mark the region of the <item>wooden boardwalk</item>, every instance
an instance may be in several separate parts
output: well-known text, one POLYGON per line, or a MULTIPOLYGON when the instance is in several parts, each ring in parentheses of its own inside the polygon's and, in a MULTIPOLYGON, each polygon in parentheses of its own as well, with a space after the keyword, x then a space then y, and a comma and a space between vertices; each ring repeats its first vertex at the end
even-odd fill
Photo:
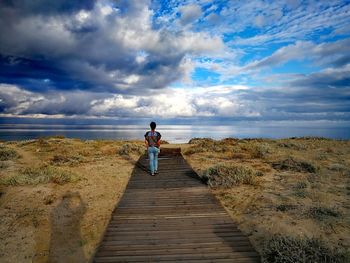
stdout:
POLYGON ((260 257, 251 245, 248 238, 239 230, 223 207, 198 178, 196 174, 186 162, 178 149, 170 150, 162 149, 163 153, 159 158, 159 174, 153 178, 146 171, 148 160, 142 156, 135 168, 122 198, 114 211, 103 240, 95 255, 94 262, 98 263, 107 262, 237 262, 260 262, 260 257))

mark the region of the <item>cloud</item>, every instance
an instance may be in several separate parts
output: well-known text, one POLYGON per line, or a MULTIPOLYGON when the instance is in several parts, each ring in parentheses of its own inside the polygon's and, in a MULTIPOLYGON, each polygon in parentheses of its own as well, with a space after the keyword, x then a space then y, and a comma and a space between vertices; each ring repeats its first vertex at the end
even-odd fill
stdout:
POLYGON ((153 29, 152 24, 153 11, 149 9, 147 1, 121 1, 114 5, 106 1, 91 2, 88 6, 82 5, 58 4, 46 7, 51 10, 57 8, 56 13, 50 12, 41 15, 45 10, 37 10, 39 5, 27 1, 23 7, 11 2, 7 5, 0 7, 0 31, 3 36, 0 41, 0 81, 4 83, 20 84, 24 88, 32 91, 53 89, 60 90, 72 90, 77 89, 121 93, 129 92, 134 93, 163 88, 175 81, 186 77, 189 73, 184 65, 188 56, 205 54, 218 53, 225 49, 221 38, 210 35, 204 32, 196 32, 186 31, 172 32, 165 29, 153 29))
POLYGON ((257 119, 261 120, 300 119, 349 119, 350 40, 347 36, 350 5, 346 2, 337 0, 325 3, 299 1, 271 2, 256 0, 246 2, 193 0, 163 2, 143 0, 61 1, 49 2, 25 0, 21 1, 5 0, 0 5, 0 115, 5 116, 43 116, 120 117, 139 118, 157 116, 167 118, 182 118, 257 119), (293 65, 300 65, 310 73, 305 74, 293 65), (207 72, 217 75, 215 79, 205 76, 207 72), (201 82, 195 78, 206 80, 201 82), (280 67, 290 62, 286 67, 280 67))
POLYGON ((182 25, 186 25, 191 23, 195 21, 201 17, 202 13, 201 7, 199 5, 193 4, 188 4, 190 5, 181 6, 179 10, 181 15, 180 20, 180 21, 182 25))
POLYGON ((303 40, 307 41, 315 37, 315 32, 329 32, 331 37, 331 32, 346 28, 349 19, 348 14, 350 10, 350 6, 342 1, 335 1, 318 3, 313 1, 304 2, 298 1, 268 1, 255 0, 243 2, 228 1, 223 7, 220 13, 220 24, 215 24, 212 30, 224 34, 245 32, 250 27, 259 29, 255 34, 246 36, 239 34, 231 43, 236 46, 265 46, 278 43, 290 43, 297 40, 301 41, 303 40))

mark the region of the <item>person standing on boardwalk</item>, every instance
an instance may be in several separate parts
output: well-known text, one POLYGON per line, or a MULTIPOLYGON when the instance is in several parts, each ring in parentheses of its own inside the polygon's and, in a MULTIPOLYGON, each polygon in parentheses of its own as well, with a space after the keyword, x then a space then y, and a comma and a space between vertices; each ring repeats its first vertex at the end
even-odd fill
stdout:
POLYGON ((161 135, 159 132, 155 131, 156 126, 156 122, 151 122, 150 125, 151 131, 147 131, 145 135, 144 134, 145 139, 145 143, 146 145, 149 158, 149 163, 151 175, 153 176, 158 173, 157 168, 158 170, 158 155, 160 151, 160 143, 161 135))

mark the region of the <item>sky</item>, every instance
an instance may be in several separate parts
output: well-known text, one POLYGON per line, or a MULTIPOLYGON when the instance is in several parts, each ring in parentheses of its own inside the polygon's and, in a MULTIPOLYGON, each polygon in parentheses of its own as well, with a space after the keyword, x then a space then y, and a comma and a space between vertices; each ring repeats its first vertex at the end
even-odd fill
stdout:
POLYGON ((146 118, 214 120, 308 121, 312 122, 325 121, 345 123, 350 121, 350 1, 303 1, 299 0, 271 1, 254 0, 248 1, 216 1, 198 0, 168 1, 124 0, 119 1, 69 0, 54 1, 34 0, 2 0, 0 4, 0 117, 63 118, 92 118, 139 119, 146 118))

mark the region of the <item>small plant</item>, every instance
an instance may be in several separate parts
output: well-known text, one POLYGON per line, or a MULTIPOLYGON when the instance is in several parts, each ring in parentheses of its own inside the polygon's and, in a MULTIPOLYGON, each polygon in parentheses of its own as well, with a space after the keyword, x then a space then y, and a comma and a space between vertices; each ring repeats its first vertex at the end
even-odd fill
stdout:
POLYGON ((51 160, 51 164, 56 165, 66 165, 64 164, 73 165, 78 164, 82 162, 84 158, 82 156, 78 155, 73 156, 59 155, 54 155, 51 160))
POLYGON ((350 175, 350 168, 342 164, 336 163, 329 165, 329 170, 335 171, 343 175, 350 175))
POLYGON ((277 144, 279 147, 292 149, 295 150, 306 150, 307 148, 307 146, 301 143, 286 141, 284 142, 280 142, 277 144))
POLYGON ((336 209, 332 208, 319 206, 314 206, 316 207, 312 207, 309 209, 307 214, 311 217, 320 221, 322 221, 330 217, 338 217, 341 215, 336 209))
POLYGON ((277 206, 276 205, 276 210, 279 211, 283 212, 296 209, 297 207, 297 205, 289 204, 282 204, 277 206))
POLYGON ((222 188, 229 188, 235 185, 244 184, 256 185, 256 178, 257 174, 255 170, 243 166, 229 165, 223 164, 219 164, 214 166, 207 169, 203 175, 202 178, 210 187, 215 188, 219 187, 222 188))
POLYGON ((0 161, 4 161, 11 160, 19 158, 19 154, 13 149, 7 147, 1 146, 0 147, 0 161))
POLYGON ((72 172, 64 170, 51 166, 40 166, 42 167, 26 168, 21 171, 16 175, 8 177, 2 178, 1 177, 0 184, 5 185, 33 185, 49 183, 54 183, 62 185, 66 183, 78 181, 80 178, 72 172))
POLYGON ((301 172, 316 173, 318 170, 319 169, 312 164, 304 160, 300 160, 296 159, 293 157, 287 157, 289 158, 272 163, 272 167, 275 169, 280 170, 288 170, 292 171, 301 172))
POLYGON ((210 138, 193 138, 188 142, 189 144, 208 143, 213 142, 214 140, 210 138))
POLYGON ((6 169, 6 168, 10 166, 6 163, 2 161, 0 161, 0 169, 6 169))
POLYGON ((308 186, 307 182, 303 181, 301 181, 297 183, 294 187, 294 189, 304 189, 308 187, 308 186))
POLYGON ((125 145, 124 143, 118 151, 118 154, 121 155, 127 156, 131 154, 143 154, 145 151, 145 147, 141 145, 137 144, 130 143, 126 143, 125 145))
POLYGON ((272 152, 271 148, 268 144, 264 143, 263 144, 259 144, 253 147, 253 149, 251 151, 251 156, 254 158, 265 158, 269 155, 268 154, 272 152))
POLYGON ((306 189, 302 188, 297 189, 299 188, 295 189, 294 191, 294 195, 301 198, 305 198, 307 196, 307 192, 306 189))
POLYGON ((296 238, 287 236, 275 235, 266 241, 262 252, 263 262, 268 263, 283 263, 281 262, 296 263, 314 262, 323 263, 342 263, 349 262, 349 254, 345 250, 341 248, 335 249, 328 246, 322 241, 318 239, 314 238, 296 238))
POLYGON ((79 246, 82 247, 86 245, 87 243, 87 241, 85 240, 79 240, 79 246))

